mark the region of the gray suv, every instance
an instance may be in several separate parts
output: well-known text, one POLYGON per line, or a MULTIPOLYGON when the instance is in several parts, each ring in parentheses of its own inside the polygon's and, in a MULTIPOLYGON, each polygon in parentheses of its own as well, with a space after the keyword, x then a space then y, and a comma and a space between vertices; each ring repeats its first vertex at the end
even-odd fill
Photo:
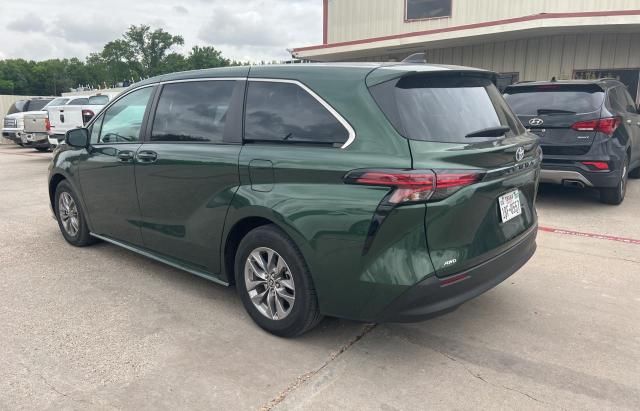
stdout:
POLYGON ((572 81, 537 82, 520 83, 507 87, 505 91, 506 100, 525 126, 540 137, 544 157, 542 165, 541 182, 552 183, 578 187, 591 187, 599 189, 602 203, 618 205, 624 200, 628 177, 640 178, 640 116, 637 105, 624 84, 611 78, 591 81, 576 80, 572 81))

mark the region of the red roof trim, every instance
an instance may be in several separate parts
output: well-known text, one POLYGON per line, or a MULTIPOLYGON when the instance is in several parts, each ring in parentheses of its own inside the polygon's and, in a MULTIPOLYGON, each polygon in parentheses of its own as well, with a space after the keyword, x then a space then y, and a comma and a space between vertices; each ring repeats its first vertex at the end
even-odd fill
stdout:
POLYGON ((506 19, 451 27, 406 33, 387 36, 364 39, 328 44, 297 48, 292 51, 298 52, 331 48, 354 45, 371 43, 389 40, 420 36, 479 28, 530 21, 552 19, 593 17, 608 17, 619 16, 640 15, 640 10, 622 10, 618 11, 575 12, 571 13, 546 13, 506 19))

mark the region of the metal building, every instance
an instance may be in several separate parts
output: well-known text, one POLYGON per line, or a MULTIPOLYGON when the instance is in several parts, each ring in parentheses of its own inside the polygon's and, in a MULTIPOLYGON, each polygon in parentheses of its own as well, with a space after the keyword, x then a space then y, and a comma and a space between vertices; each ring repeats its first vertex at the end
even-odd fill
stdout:
POLYGON ((485 68, 501 73, 501 86, 517 81, 583 78, 615 77, 626 83, 640 103, 640 0, 323 0, 324 16, 324 44, 293 49, 293 58, 317 61, 399 61, 416 52, 425 52, 427 61, 431 63, 463 65, 485 68))

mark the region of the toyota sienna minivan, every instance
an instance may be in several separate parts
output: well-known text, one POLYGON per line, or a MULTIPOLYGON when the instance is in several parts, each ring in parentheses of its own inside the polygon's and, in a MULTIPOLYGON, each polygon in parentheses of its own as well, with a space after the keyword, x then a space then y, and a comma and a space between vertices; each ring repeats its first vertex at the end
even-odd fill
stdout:
POLYGON ((223 68, 164 75, 138 83, 121 94, 84 128, 71 130, 50 165, 49 190, 51 205, 65 240, 77 247, 103 240, 224 285, 235 285, 248 314, 263 329, 280 336, 296 336, 314 327, 324 315, 370 322, 412 322, 450 311, 499 284, 526 263, 536 250, 537 220, 535 204, 541 157, 538 139, 525 130, 496 89, 494 73, 462 67, 400 64, 303 64, 295 65, 223 68))

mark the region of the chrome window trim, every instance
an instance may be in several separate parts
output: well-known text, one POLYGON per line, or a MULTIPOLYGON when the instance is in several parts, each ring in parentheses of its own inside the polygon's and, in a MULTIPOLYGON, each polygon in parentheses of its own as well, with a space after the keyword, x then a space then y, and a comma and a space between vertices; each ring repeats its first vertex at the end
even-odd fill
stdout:
POLYGON ((205 78, 192 78, 188 79, 168 80, 159 82, 160 85, 178 83, 194 82, 215 81, 245 81, 248 79, 245 77, 209 77, 205 78))
POLYGON ((344 149, 350 146, 354 141, 356 137, 355 131, 353 128, 342 115, 335 110, 332 106, 307 86, 298 80, 265 78, 249 78, 248 82, 262 82, 281 83, 294 84, 298 86, 308 93, 333 115, 336 120, 347 130, 349 135, 347 141, 339 148, 344 149))

